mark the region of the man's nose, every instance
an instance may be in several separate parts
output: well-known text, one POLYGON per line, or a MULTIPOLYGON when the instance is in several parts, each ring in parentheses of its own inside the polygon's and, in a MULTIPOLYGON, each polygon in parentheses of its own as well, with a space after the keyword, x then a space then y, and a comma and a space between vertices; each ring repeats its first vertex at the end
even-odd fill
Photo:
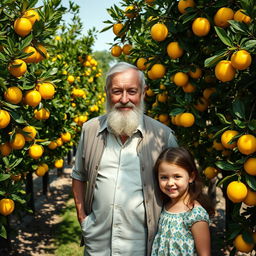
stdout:
POLYGON ((121 103, 124 104, 128 103, 129 102, 129 98, 126 92, 123 92, 121 99, 121 103))

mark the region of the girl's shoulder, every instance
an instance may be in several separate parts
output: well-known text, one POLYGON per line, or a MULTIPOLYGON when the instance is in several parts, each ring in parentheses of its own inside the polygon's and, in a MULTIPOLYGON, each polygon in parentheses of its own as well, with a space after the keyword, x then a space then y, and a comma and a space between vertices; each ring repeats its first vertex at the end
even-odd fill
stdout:
POLYGON ((200 221, 204 221, 208 223, 209 223, 209 216, 207 212, 200 203, 196 202, 198 203, 194 203, 194 206, 192 210, 188 212, 188 215, 185 221, 188 226, 190 227, 195 223, 200 221))

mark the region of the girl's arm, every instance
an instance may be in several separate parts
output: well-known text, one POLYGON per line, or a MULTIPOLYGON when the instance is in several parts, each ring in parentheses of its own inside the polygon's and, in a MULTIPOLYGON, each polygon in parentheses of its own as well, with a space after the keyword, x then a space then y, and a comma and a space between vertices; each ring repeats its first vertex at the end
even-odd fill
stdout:
POLYGON ((210 235, 209 226, 207 222, 203 221, 200 221, 193 224, 191 229, 193 237, 195 242, 195 246, 198 254, 198 256, 210 256, 211 254, 210 235))

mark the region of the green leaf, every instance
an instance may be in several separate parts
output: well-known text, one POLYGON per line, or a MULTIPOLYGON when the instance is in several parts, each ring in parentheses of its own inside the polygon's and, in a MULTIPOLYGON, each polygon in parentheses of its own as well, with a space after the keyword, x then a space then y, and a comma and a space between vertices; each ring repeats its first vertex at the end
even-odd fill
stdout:
POLYGON ((232 47, 233 45, 231 38, 229 38, 226 32, 223 28, 217 27, 216 26, 214 27, 217 34, 221 41, 226 45, 232 47))
POLYGON ((221 123, 226 124, 231 124, 231 122, 227 120, 225 116, 223 114, 219 113, 215 114, 217 115, 221 123))
POLYGON ((210 67, 214 66, 226 55, 226 51, 225 51, 221 53, 208 58, 205 60, 204 65, 206 67, 210 67))
POLYGON ((245 231, 242 232, 242 236, 244 240, 244 241, 250 244, 253 244, 254 242, 254 240, 251 232, 245 231))
POLYGON ((10 174, 0 174, 0 181, 3 181, 8 179, 9 177, 10 179, 10 174))
POLYGON ((5 239, 7 239, 7 233, 5 228, 1 223, 0 225, 0 236, 4 238, 5 239))
POLYGON ((12 169, 16 167, 17 166, 22 162, 23 158, 16 158, 18 159, 14 159, 16 160, 11 164, 9 168, 12 169))
POLYGON ((237 100, 233 102, 232 107, 234 114, 239 118, 245 119, 245 107, 243 102, 239 100, 237 100))
POLYGON ((4 54, 0 53, 0 60, 3 62, 7 62, 7 60, 4 54))
POLYGON ((23 116, 16 112, 13 111, 11 112, 10 113, 12 117, 16 122, 21 124, 25 124, 26 122, 23 118, 23 116))
POLYGON ((256 191, 256 177, 250 175, 246 173, 245 175, 245 179, 247 184, 252 190, 256 191))
POLYGON ((231 24, 231 28, 232 28, 237 32, 247 33, 248 29, 248 26, 242 22, 240 22, 233 20, 232 20, 227 21, 231 24))
POLYGON ((21 51, 26 47, 29 46, 33 38, 33 35, 31 34, 25 38, 20 45, 19 48, 21 51))
POLYGON ((234 174, 227 176, 221 180, 219 180, 221 181, 217 183, 218 188, 219 187, 230 179, 237 175, 235 172, 234 174))
POLYGON ((248 128, 253 131, 255 131, 256 129, 256 120, 254 119, 250 121, 248 125, 248 128))
POLYGON ((176 116, 178 114, 183 113, 185 109, 181 108, 176 108, 172 110, 169 112, 170 117, 171 116, 176 116))
POLYGON ((217 161, 215 164, 217 167, 223 170, 229 171, 233 171, 238 170, 242 168, 242 165, 238 165, 231 163, 223 161, 217 161))
POLYGON ((246 128, 245 122, 242 121, 238 119, 235 119, 233 120, 237 127, 241 128, 242 129, 246 128))
POLYGON ((256 41, 256 40, 248 40, 250 41, 246 41, 242 46, 242 48, 249 51, 255 49, 256 41))

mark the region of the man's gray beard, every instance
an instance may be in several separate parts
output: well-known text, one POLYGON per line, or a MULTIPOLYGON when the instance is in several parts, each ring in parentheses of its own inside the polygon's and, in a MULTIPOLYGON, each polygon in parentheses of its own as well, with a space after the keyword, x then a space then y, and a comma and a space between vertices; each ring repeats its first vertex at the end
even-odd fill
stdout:
POLYGON ((116 104, 112 107, 111 108, 107 102, 107 124, 110 129, 114 134, 118 136, 123 135, 129 136, 130 137, 137 129, 143 117, 144 108, 143 99, 138 107, 131 103, 130 102, 124 105, 125 104, 118 103, 116 104), (133 107, 133 110, 123 111, 118 110, 118 107, 133 107))

